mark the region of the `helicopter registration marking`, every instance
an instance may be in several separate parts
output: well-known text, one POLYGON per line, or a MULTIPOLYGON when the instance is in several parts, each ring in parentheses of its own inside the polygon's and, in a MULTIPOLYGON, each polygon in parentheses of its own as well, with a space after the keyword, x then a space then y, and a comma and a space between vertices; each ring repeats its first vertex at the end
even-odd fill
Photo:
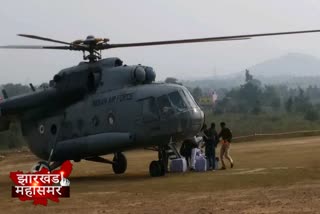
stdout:
POLYGON ((100 99, 93 100, 92 104, 94 105, 92 106, 101 106, 101 105, 117 103, 126 101, 134 99, 133 98, 133 93, 128 93, 130 94, 125 94, 113 96, 107 97, 100 99))

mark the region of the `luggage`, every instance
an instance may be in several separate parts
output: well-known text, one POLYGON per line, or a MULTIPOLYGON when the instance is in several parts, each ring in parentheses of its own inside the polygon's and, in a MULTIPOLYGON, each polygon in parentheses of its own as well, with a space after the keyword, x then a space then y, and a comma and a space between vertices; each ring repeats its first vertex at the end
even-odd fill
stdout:
POLYGON ((186 159, 182 157, 183 158, 179 158, 171 160, 170 167, 170 172, 183 172, 187 171, 187 166, 186 159))
POLYGON ((206 156, 200 155, 198 156, 196 156, 195 169, 195 171, 199 172, 203 172, 207 171, 207 169, 208 163, 206 158, 204 157, 206 156))

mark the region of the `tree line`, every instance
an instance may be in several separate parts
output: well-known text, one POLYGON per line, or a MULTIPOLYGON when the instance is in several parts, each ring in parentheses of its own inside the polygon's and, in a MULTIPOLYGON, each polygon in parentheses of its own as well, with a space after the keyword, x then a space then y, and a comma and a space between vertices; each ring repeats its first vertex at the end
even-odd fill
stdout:
MULTIPOLYGON (((320 110, 320 88, 317 86, 310 86, 303 89, 299 87, 291 88, 285 85, 264 85, 257 79, 252 76, 248 70, 246 70, 244 84, 229 90, 227 89, 220 89, 216 90, 218 96, 218 100, 214 105, 212 109, 214 114, 232 113, 251 114, 272 113, 276 112, 287 113, 297 113, 304 114, 304 119, 311 121, 315 121, 320 119, 319 108, 320 110)), ((199 86, 195 88, 189 89, 194 97, 197 101, 203 96, 210 94, 199 86)))

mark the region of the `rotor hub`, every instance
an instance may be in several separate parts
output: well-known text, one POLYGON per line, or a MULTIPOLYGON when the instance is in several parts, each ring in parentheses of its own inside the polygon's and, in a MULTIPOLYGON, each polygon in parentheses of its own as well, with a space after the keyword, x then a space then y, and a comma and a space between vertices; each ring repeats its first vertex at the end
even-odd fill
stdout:
POLYGON ((71 43, 72 44, 74 49, 81 49, 83 52, 83 59, 85 60, 89 60, 89 62, 94 62, 100 59, 101 59, 101 50, 103 50, 106 45, 107 47, 107 42, 110 40, 106 38, 94 38, 96 37, 92 35, 88 35, 85 40, 76 40, 71 43), (86 52, 89 52, 88 56, 87 54, 86 56, 86 52))

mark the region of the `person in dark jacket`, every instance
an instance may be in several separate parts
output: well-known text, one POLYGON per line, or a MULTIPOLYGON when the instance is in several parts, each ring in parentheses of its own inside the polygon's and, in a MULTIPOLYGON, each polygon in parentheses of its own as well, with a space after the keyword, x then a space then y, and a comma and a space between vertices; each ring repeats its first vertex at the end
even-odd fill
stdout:
POLYGON ((193 139, 187 139, 185 140, 184 140, 181 146, 180 150, 180 154, 184 157, 185 157, 187 164, 188 167, 190 167, 191 155, 191 153, 192 149, 196 147, 197 145, 195 144, 193 139))
POLYGON ((225 171, 226 167, 224 160, 224 156, 230 163, 230 167, 233 168, 234 164, 233 160, 230 155, 229 153, 230 151, 230 146, 232 138, 232 133, 230 129, 225 126, 227 125, 223 122, 220 123, 221 129, 221 130, 218 136, 219 139, 222 138, 222 143, 220 151, 220 157, 222 165, 221 169, 225 171))
POLYGON ((217 145, 218 141, 218 135, 215 129, 215 123, 211 123, 211 125, 209 129, 204 130, 205 150, 205 154, 208 160, 209 168, 210 169, 215 170, 216 166, 215 165, 215 157, 216 159, 215 149, 217 145))

